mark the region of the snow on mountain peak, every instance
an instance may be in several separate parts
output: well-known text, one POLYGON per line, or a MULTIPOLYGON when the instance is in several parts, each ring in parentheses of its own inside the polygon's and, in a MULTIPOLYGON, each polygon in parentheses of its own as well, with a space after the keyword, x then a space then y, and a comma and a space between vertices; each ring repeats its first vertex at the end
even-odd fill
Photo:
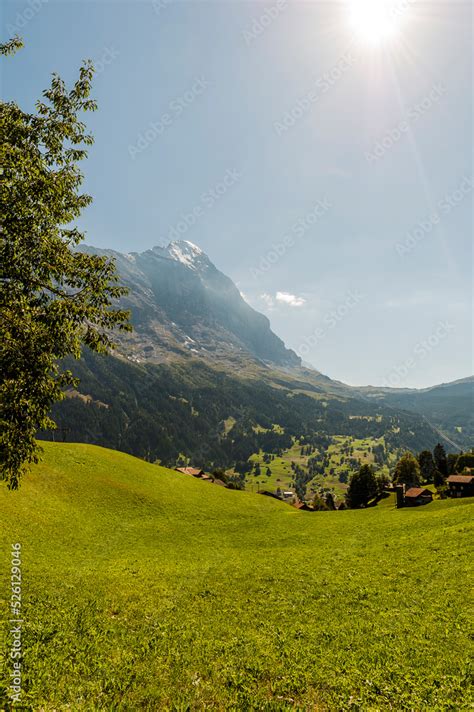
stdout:
POLYGON ((170 242, 166 249, 167 254, 173 259, 180 262, 189 268, 196 269, 196 262, 201 261, 198 259, 205 256, 204 252, 197 246, 191 242, 183 240, 177 241, 170 242))

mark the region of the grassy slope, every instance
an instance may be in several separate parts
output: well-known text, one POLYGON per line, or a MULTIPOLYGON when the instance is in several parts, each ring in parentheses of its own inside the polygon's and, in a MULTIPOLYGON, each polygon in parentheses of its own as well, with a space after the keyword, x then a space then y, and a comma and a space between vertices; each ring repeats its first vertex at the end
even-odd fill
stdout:
POLYGON ((0 489, 0 534, 4 544, 0 577, 2 610, 7 612, 9 551, 11 542, 21 541, 23 552, 24 641, 27 700, 32 709, 112 710, 242 710, 260 709, 467 710, 468 621, 467 592, 472 505, 469 501, 436 502, 420 510, 395 510, 391 504, 361 512, 303 513, 266 497, 228 490, 150 465, 123 454, 91 446, 45 444, 45 459, 24 482, 18 494, 0 489))

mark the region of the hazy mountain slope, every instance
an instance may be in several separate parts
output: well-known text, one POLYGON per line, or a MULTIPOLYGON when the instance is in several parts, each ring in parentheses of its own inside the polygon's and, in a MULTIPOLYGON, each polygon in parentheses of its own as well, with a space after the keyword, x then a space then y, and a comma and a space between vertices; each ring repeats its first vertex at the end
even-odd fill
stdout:
POLYGON ((474 438, 474 376, 464 379, 419 390, 413 389, 391 389, 375 388, 357 389, 361 394, 375 401, 397 408, 409 410, 425 416, 429 422, 441 430, 460 447, 466 449, 473 446, 474 438))
POLYGON ((452 450, 463 446, 471 434, 465 422, 466 401, 455 388, 443 391, 444 400, 438 402, 436 393, 421 394, 380 389, 355 389, 302 365, 299 358, 271 331, 268 319, 251 308, 243 299, 232 281, 218 270, 200 249, 188 242, 177 242, 142 253, 124 254, 84 247, 88 251, 111 255, 115 259, 123 282, 131 290, 122 305, 131 309, 134 332, 119 338, 117 357, 101 358, 86 351, 82 361, 68 364, 82 380, 77 392, 68 392, 68 398, 53 411, 61 431, 42 436, 101 444, 153 460, 158 458, 172 465, 182 453, 203 465, 231 466, 249 457, 264 444, 276 448, 288 448, 292 437, 327 435, 383 438, 387 450, 432 448, 440 439, 452 450), (282 428, 282 436, 266 435, 265 439, 258 429, 271 429, 276 424, 282 428), (451 412, 453 427, 446 427, 445 412, 451 412), (439 430, 445 432, 449 440, 444 440, 439 430))
POLYGON ((269 319, 248 306, 232 281, 218 270, 204 253, 196 246, 186 241, 176 241, 165 247, 156 247, 143 253, 123 254, 109 250, 99 250, 85 246, 84 250, 114 257, 123 283, 130 288, 130 295, 121 302, 131 310, 135 334, 123 338, 121 344, 128 357, 140 362, 145 360, 157 363, 170 359, 175 354, 194 353, 212 361, 254 359, 284 367, 300 365, 300 359, 294 352, 286 348, 282 340, 271 331, 269 319))
POLYGON ((261 449, 273 451, 290 447, 293 438, 305 436, 310 439, 318 434, 383 438, 388 450, 432 448, 441 437, 420 415, 398 410, 363 398, 337 397, 321 393, 319 389, 276 372, 269 372, 267 380, 259 375, 242 377, 211 366, 199 358, 180 359, 160 365, 151 363, 137 364, 110 356, 100 357, 87 351, 81 361, 67 364, 80 379, 79 393, 71 393, 64 402, 55 407, 53 414, 61 429, 56 433, 47 433, 44 437, 99 444, 153 460, 158 459, 172 466, 180 454, 184 454, 201 466, 231 466, 261 449), (277 424, 282 433, 267 433, 277 424))

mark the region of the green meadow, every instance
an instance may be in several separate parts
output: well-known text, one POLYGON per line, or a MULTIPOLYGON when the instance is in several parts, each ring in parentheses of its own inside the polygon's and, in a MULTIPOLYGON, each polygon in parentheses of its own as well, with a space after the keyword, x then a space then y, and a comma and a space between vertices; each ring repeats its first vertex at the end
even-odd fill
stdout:
MULTIPOLYGON (((307 497, 310 502, 316 492, 323 488, 331 490, 339 502, 344 499, 348 485, 340 480, 340 472, 347 472, 347 481, 355 468, 348 465, 346 452, 348 448, 352 448, 352 457, 360 462, 358 466, 365 464, 375 465, 375 458, 371 451, 373 447, 381 444, 385 445, 384 438, 370 438, 360 439, 350 436, 334 435, 331 443, 328 447, 328 464, 325 469, 324 475, 320 474, 315 475, 307 484, 307 497)), ((249 491, 269 490, 274 492, 278 488, 285 490, 294 490, 294 476, 291 467, 292 462, 307 469, 309 458, 315 455, 301 455, 302 444, 296 440, 292 446, 283 452, 281 456, 273 455, 274 459, 269 463, 264 460, 265 453, 261 451, 257 454, 253 454, 249 459, 253 463, 259 463, 261 474, 256 476, 253 472, 246 476, 245 488, 249 491), (268 466, 272 472, 266 475, 268 466)), ((376 467, 378 474, 389 475, 389 467, 385 465, 376 467)), ((387 458, 392 466, 397 462, 397 454, 389 452, 387 458)))
POLYGON ((472 500, 438 501, 419 509, 395 510, 392 500, 363 511, 305 513, 263 495, 225 489, 141 461, 130 456, 92 446, 44 443, 44 460, 26 476, 18 493, 0 488, 2 651, 1 703, 8 709, 7 690, 10 669, 8 628, 11 544, 19 542, 22 548, 23 708, 34 710, 329 710, 472 710, 469 577, 472 552, 472 500))

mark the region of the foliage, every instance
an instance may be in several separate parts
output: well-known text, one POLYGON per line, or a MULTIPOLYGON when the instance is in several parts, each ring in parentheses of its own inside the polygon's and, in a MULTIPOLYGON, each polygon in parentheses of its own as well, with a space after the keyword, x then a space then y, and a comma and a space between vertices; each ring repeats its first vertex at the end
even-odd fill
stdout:
MULTIPOLYGON (((73 88, 69 92, 60 77, 54 74, 50 88, 44 92, 44 101, 37 102, 37 114, 27 113, 14 103, 0 102, 0 126, 1 130, 0 161, 2 168, 2 228, 0 234, 0 459, 0 478, 6 480, 12 490, 18 487, 20 475, 28 464, 37 460, 39 448, 34 440, 37 429, 54 426, 49 416, 52 404, 62 398, 62 388, 75 382, 71 373, 59 370, 58 361, 70 354, 78 358, 83 343, 96 351, 104 352, 112 345, 108 331, 114 327, 126 328, 126 312, 112 307, 113 301, 126 292, 118 286, 114 263, 106 258, 85 254, 74 249, 84 236, 71 224, 91 201, 90 196, 79 193, 83 177, 77 166, 93 141, 79 117, 82 112, 95 110, 96 104, 90 97, 93 66, 86 61, 73 88)), ((20 43, 15 39, 0 48, 2 54, 13 53, 20 43)))
POLYGON ((469 453, 464 453, 460 455, 456 463, 456 468, 455 468, 457 472, 461 472, 467 468, 469 469, 474 468, 474 451, 469 453))
POLYGON ((367 506, 369 502, 377 496, 378 490, 377 480, 370 465, 363 465, 358 471, 352 475, 346 495, 346 501, 348 506, 353 509, 363 506, 367 506))
POLYGON ((386 474, 382 473, 377 473, 376 477, 377 487, 377 496, 382 497, 385 493, 389 487, 391 483, 389 478, 386 474))
POLYGON ((245 475, 238 473, 234 475, 227 475, 226 482, 228 489, 235 490, 243 490, 245 487, 245 475))
POLYGON ((16 36, 11 39, 5 43, 0 44, 0 56, 6 56, 15 54, 16 52, 24 46, 21 37, 16 36))
POLYGON ((448 466, 446 452, 445 448, 442 444, 438 443, 435 447, 433 453, 434 461, 437 469, 441 474, 444 478, 448 475, 448 466))
POLYGON ((419 486, 420 482, 420 467, 417 458, 412 453, 407 451, 399 460, 395 468, 393 480, 395 484, 404 484, 407 486, 419 486))
POLYGON ((447 456, 448 475, 454 474, 456 472, 457 466, 457 462, 459 457, 458 453, 449 453, 447 456))
POLYGON ((436 470, 436 467, 433 455, 430 450, 424 450, 419 453, 418 457, 418 461, 420 469, 420 475, 423 482, 428 484, 433 483, 436 470))
POLYGON ((327 492, 324 498, 328 509, 334 511, 336 508, 333 494, 331 492, 327 492))
POLYGON ((312 502, 312 506, 315 511, 327 511, 330 509, 327 502, 324 497, 319 494, 315 494, 315 495, 312 502))

